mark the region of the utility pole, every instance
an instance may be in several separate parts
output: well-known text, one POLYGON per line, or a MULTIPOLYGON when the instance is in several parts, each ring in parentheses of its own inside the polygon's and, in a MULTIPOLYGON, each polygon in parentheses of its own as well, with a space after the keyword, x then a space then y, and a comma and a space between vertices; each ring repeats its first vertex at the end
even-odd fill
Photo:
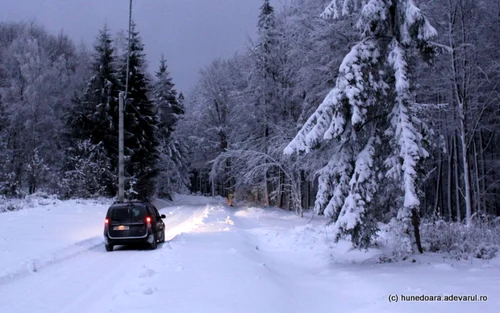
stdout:
POLYGON ((119 156, 119 172, 118 197, 118 201, 124 201, 124 115, 124 93, 120 91, 119 96, 119 150, 118 148, 119 156))
POLYGON ((128 43, 127 62, 126 77, 126 81, 125 92, 120 92, 119 95, 119 147, 118 151, 119 155, 119 168, 118 195, 118 201, 124 201, 124 136, 124 113, 128 91, 129 74, 130 52, 130 48, 132 21, 132 0, 130 0, 129 5, 129 24, 128 43))

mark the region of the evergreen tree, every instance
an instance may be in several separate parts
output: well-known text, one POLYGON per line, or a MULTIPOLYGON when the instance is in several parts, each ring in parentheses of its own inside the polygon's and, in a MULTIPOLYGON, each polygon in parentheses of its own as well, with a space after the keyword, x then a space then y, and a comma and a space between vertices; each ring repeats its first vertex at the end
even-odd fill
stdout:
POLYGON ((96 173, 98 182, 103 187, 98 190, 105 190, 105 195, 111 196, 116 194, 117 170, 117 139, 118 135, 117 122, 117 99, 120 86, 115 67, 114 51, 110 34, 106 25, 100 32, 94 47, 93 60, 91 67, 91 77, 87 83, 86 89, 83 95, 74 99, 74 105, 70 109, 67 119, 67 135, 70 146, 67 151, 66 156, 67 163, 64 168, 67 174, 64 184, 68 192, 72 191, 79 195, 95 195, 91 190, 77 190, 81 187, 93 189, 97 187, 81 183, 85 178, 75 176, 82 175, 87 171, 74 172, 80 164, 87 164, 93 160, 97 162, 94 166, 103 170, 96 173), (95 153, 103 153, 104 155, 96 156, 95 153))
MULTIPOLYGON (((276 54, 278 47, 278 37, 276 31, 276 19, 274 9, 270 4, 269 0, 264 0, 261 6, 257 24, 258 38, 257 44, 252 52, 255 70, 251 78, 250 87, 255 107, 253 108, 255 121, 251 123, 252 127, 258 124, 258 132, 253 129, 249 130, 248 144, 247 149, 258 151, 267 154, 270 152, 270 137, 273 135, 271 130, 273 122, 272 115, 276 106, 277 98, 276 92, 278 71, 276 54)), ((264 165, 261 177, 256 177, 256 183, 260 184, 259 188, 262 192, 262 202, 266 205, 270 205, 270 174, 268 165, 264 165)))
MULTIPOLYGON (((124 122, 125 132, 125 172, 128 176, 128 196, 144 199, 149 198, 155 191, 156 180, 158 173, 159 147, 158 132, 158 120, 157 111, 152 101, 148 98, 149 88, 149 81, 145 74, 145 55, 143 52, 144 48, 138 33, 135 29, 135 25, 133 23, 130 36, 130 55, 129 62, 128 91, 127 98, 125 102, 125 118, 124 122)), ((122 67, 120 70, 120 82, 125 87, 127 76, 127 52, 125 51, 122 57, 122 67)))
POLYGON ((173 131, 175 130, 175 126, 180 117, 184 114, 184 108, 178 99, 177 92, 172 81, 172 79, 168 70, 166 61, 163 56, 160 62, 160 66, 156 75, 156 80, 153 85, 153 100, 157 108, 160 121, 159 126, 160 132, 160 138, 168 139, 173 131))
MULTIPOLYGON (((256 104, 257 104, 256 115, 259 122, 263 124, 262 126, 264 142, 269 138, 271 118, 268 116, 271 114, 273 105, 276 100, 276 96, 278 69, 277 63, 278 37, 276 30, 276 21, 274 9, 270 4, 268 0, 264 0, 263 4, 260 8, 261 11, 258 20, 258 34, 259 36, 257 45, 254 50, 255 70, 254 85, 250 88, 255 88, 256 104)), ((263 146, 267 146, 266 141, 263 146)))
POLYGON ((182 107, 184 108, 185 98, 183 93, 181 91, 178 96, 177 100, 182 107))
MULTIPOLYGON (((334 140, 335 149, 328 164, 321 172, 319 189, 314 210, 322 210, 332 218, 334 233, 337 240, 344 235, 350 235, 354 246, 367 247, 376 231, 377 215, 388 208, 397 208, 397 218, 408 234, 413 222, 418 245, 418 164, 428 154, 424 147, 424 126, 411 111, 417 105, 411 92, 410 65, 413 48, 426 60, 430 60, 435 49, 430 40, 436 36, 436 31, 412 0, 372 0, 368 1, 346 0, 333 0, 321 16, 328 18, 348 14, 362 7, 357 26, 361 34, 361 41, 354 45, 341 64, 335 88, 328 95, 285 150, 287 154, 302 151, 307 152, 321 144, 321 140, 334 140), (396 185, 398 190, 383 187, 396 185), (390 196, 384 196, 384 192, 391 192, 390 196), (392 203, 384 201, 390 198, 392 203)), ((412 248, 408 237, 408 249, 412 248)))
POLYGON ((158 135, 160 143, 160 153, 161 157, 159 167, 160 171, 159 175, 157 191, 159 196, 171 198, 173 193, 185 190, 189 180, 186 165, 186 146, 172 136, 178 121, 184 113, 183 98, 182 93, 178 96, 167 67, 167 63, 163 56, 160 62, 160 66, 156 74, 156 79, 153 85, 153 101, 158 111, 159 122, 158 127, 158 135))

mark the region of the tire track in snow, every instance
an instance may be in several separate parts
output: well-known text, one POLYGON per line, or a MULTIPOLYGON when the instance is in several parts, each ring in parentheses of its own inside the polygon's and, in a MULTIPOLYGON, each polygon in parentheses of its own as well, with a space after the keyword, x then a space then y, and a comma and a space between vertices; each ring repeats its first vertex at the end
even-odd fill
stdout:
POLYGON ((137 260, 147 251, 123 250, 111 254, 102 249, 89 250, 80 256, 54 266, 25 279, 16 281, 6 286, 0 287, 0 292, 2 296, 0 300, 0 307, 8 312, 85 312, 85 307, 98 300, 108 285, 119 284, 121 280, 126 278, 126 274, 137 265, 137 260))
POLYGON ((28 276, 39 272, 50 266, 55 265, 75 257, 89 250, 95 249, 103 245, 103 241, 102 236, 96 236, 75 243, 40 258, 33 258, 26 261, 17 269, 3 274, 0 277, 0 286, 16 280, 24 278, 28 276))
MULTIPOLYGON (((99 235, 79 241, 50 253, 37 257, 27 259, 17 268, 0 274, 0 286, 16 280, 25 278, 38 273, 42 270, 44 270, 48 267, 59 264, 62 262, 72 259, 89 250, 96 249, 104 245, 102 235, 99 235)), ((165 205, 169 205, 169 202, 162 200, 156 200, 155 204, 159 207, 161 212, 165 205)), ((167 213, 176 216, 181 207, 178 207, 167 213)), ((164 223, 168 226, 175 226, 175 220, 164 223)), ((193 216, 197 214, 194 212, 193 216)))

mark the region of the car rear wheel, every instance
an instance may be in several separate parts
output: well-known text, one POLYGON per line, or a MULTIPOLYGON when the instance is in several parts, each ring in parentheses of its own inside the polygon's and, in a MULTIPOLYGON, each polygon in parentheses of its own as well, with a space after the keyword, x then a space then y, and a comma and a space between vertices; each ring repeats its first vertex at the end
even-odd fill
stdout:
POLYGON ((113 251, 113 245, 109 244, 105 244, 105 247, 106 251, 111 252, 109 251, 113 251))
POLYGON ((162 232, 160 241, 158 242, 163 243, 165 242, 165 231, 163 230, 162 232))
POLYGON ((155 235, 153 241, 150 245, 151 250, 155 250, 157 247, 157 240, 155 235))

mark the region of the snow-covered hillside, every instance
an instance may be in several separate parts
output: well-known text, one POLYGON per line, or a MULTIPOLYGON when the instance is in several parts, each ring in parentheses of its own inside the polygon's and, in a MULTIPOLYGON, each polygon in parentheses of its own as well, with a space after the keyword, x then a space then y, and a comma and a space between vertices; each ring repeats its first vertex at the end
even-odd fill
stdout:
POLYGON ((183 196, 173 202, 157 201, 162 213, 166 214, 167 242, 154 251, 132 248, 118 247, 112 252, 106 252, 102 243, 102 224, 109 201, 47 200, 24 210, 0 214, 0 313, 55 312, 89 313, 162 311, 167 312, 271 312, 454 312, 497 312, 500 305, 500 258, 489 260, 449 261, 433 255, 419 255, 398 263, 378 263, 380 251, 351 251, 349 242, 333 245, 331 236, 317 217, 311 221, 280 210, 251 207, 227 207, 223 199, 183 196), (402 301, 402 296, 487 296, 487 301, 466 302, 450 301, 402 301))

